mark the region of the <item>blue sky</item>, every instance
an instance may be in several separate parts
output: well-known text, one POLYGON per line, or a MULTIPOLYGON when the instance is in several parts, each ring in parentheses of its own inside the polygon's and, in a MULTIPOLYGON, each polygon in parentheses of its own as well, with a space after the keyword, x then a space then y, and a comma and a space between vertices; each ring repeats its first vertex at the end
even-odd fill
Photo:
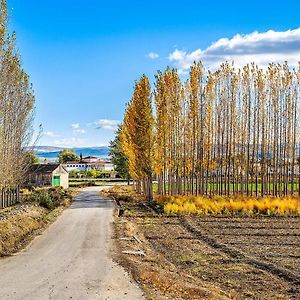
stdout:
POLYGON ((42 123, 44 133, 39 142, 40 145, 67 146, 95 146, 106 145, 113 137, 116 123, 123 118, 124 109, 132 94, 134 81, 144 73, 152 80, 158 69, 164 70, 168 65, 176 67, 184 77, 193 60, 202 59, 206 66, 213 69, 224 59, 235 59, 237 66, 253 60, 264 66, 268 61, 281 61, 287 59, 293 67, 300 58, 300 23, 299 15, 300 5, 298 1, 286 1, 280 5, 273 1, 136 1, 65 0, 8 0, 9 7, 13 8, 9 27, 17 32, 17 45, 22 57, 24 67, 31 77, 36 95, 36 109, 35 126, 42 123))

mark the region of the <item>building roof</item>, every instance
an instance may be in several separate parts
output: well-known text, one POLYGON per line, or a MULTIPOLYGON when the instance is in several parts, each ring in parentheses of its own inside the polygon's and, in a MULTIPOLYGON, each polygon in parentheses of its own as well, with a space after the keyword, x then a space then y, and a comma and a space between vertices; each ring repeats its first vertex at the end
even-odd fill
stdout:
POLYGON ((99 161, 95 162, 85 163, 88 165, 102 165, 113 164, 111 162, 99 161))
POLYGON ((64 164, 86 164, 86 162, 72 161, 66 161, 68 162, 64 162, 64 164))
POLYGON ((86 157, 82 158, 84 159, 98 159, 98 157, 92 156, 88 156, 86 157))
POLYGON ((30 167, 28 171, 30 173, 40 173, 47 174, 51 173, 55 170, 61 165, 59 164, 35 164, 31 166, 30 167))

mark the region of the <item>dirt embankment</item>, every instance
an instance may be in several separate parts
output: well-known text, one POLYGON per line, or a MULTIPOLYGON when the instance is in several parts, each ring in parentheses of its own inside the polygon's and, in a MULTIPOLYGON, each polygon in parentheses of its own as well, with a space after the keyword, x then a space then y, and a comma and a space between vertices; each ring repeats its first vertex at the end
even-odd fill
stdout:
POLYGON ((257 218, 211 217, 168 217, 161 214, 155 206, 140 202, 141 199, 114 192, 114 196, 120 206, 121 216, 115 219, 115 259, 125 267, 142 286, 150 299, 299 299, 300 294, 298 270, 300 254, 299 242, 300 232, 300 218, 256 217, 257 218))
POLYGON ((6 256, 11 254, 15 252, 22 247, 34 232, 39 229, 43 228, 47 223, 44 218, 50 212, 45 208, 31 204, 25 204, 21 205, 17 205, 13 207, 5 209, 0 212, 0 256, 6 256))
POLYGON ((51 223, 55 220, 65 207, 70 205, 72 198, 76 193, 76 191, 72 191, 59 206, 51 208, 51 209, 43 207, 37 203, 22 203, 0 210, 0 257, 11 255, 27 245, 33 237, 37 235, 51 223))

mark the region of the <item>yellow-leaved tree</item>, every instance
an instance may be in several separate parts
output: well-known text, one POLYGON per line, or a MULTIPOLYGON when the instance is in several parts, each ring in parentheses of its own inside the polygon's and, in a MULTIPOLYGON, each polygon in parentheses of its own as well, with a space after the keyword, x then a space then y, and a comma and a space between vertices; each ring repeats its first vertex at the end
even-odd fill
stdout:
POLYGON ((134 94, 127 108, 124 119, 124 123, 121 135, 121 142, 122 148, 129 161, 129 168, 131 176, 136 182, 136 187, 138 192, 143 191, 149 201, 153 199, 153 186, 152 182, 153 166, 154 126, 154 121, 152 109, 151 90, 150 84, 147 76, 143 75, 139 81, 135 85, 134 94))

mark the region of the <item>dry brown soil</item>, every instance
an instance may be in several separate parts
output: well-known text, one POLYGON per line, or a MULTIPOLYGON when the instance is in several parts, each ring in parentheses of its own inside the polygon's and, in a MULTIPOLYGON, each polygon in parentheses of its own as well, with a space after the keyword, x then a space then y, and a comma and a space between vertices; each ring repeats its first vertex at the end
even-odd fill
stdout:
POLYGON ((216 217, 166 217, 154 212, 148 204, 118 200, 121 210, 121 216, 115 219, 115 259, 128 269, 145 290, 149 299, 300 299, 300 218, 276 217, 244 218, 216 217), (137 251, 136 254, 123 253, 123 251, 137 251))

